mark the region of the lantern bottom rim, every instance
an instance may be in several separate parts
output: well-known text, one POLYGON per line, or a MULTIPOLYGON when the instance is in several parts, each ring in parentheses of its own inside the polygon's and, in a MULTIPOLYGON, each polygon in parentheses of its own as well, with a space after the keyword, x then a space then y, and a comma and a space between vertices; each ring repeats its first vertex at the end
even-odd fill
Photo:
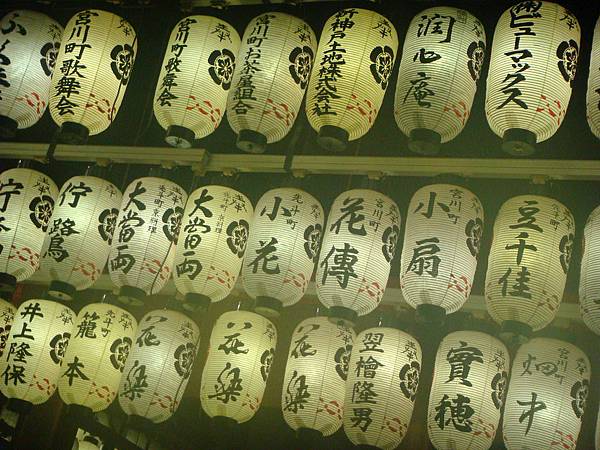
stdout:
POLYGON ((132 286, 125 285, 120 288, 118 296, 118 300, 122 303, 126 305, 135 306, 143 306, 143 299, 145 298, 146 294, 144 290, 140 288, 132 286))
POLYGON ((222 416, 218 415, 211 418, 214 425, 218 427, 222 427, 226 428, 237 425, 239 423, 234 419, 226 416, 222 416))
POLYGON ((256 154, 265 152, 267 143, 267 139, 265 135, 256 131, 247 129, 243 129, 239 132, 236 143, 236 147, 246 152, 256 154))
POLYGON ((64 122, 61 126, 59 131, 58 140, 60 142, 66 144, 78 145, 86 143, 89 136, 89 129, 83 125, 73 122, 64 122))
POLYGON ((131 429, 145 433, 151 433, 155 428, 156 424, 148 418, 139 415, 133 414, 132 415, 128 415, 125 424, 125 429, 131 429))
POLYGON ((349 134, 347 130, 336 126, 328 125, 324 125, 319 130, 317 138, 317 141, 320 146, 327 150, 338 152, 345 150, 349 141, 349 134))
POLYGON ((416 306, 416 319, 417 323, 428 324, 441 327, 444 324, 446 316, 446 310, 442 307, 437 305, 427 304, 421 304, 416 306))
POLYGON ((18 127, 18 122, 8 116, 0 115, 0 138, 7 139, 14 138, 16 135, 18 127))
POLYGON ((165 142, 173 147, 180 148, 191 148, 193 144, 195 137, 195 133, 188 128, 182 126, 174 125, 170 125, 166 131, 165 142))
POLYGON ((28 401, 16 398, 10 398, 7 403, 6 407, 10 410, 20 414, 28 414, 33 407, 32 403, 28 401))
POLYGON ((332 306, 328 311, 328 316, 331 322, 335 323, 339 321, 343 322, 346 326, 353 327, 355 324, 359 314, 355 311, 349 308, 341 306, 332 306))
POLYGON ((283 307, 283 305, 281 301, 275 298, 267 296, 256 296, 256 303, 254 309, 255 312, 264 316, 268 318, 276 318, 280 316, 280 313, 283 307))
POLYGON ((503 322, 499 334, 500 339, 505 343, 509 345, 516 344, 522 344, 528 341, 533 331, 531 326, 527 324, 514 320, 508 320, 503 322))
POLYGON ((48 295, 55 299, 62 301, 72 301, 77 289, 72 284, 68 283, 58 280, 52 280, 49 286, 48 291, 48 295))
POLYGON ((424 128, 416 128, 410 131, 408 147, 412 152, 425 155, 435 155, 439 153, 441 141, 441 135, 434 131, 424 128))
POLYGON ((517 128, 513 128, 505 131, 503 137, 502 148, 505 152, 514 156, 528 156, 534 153, 537 139, 536 134, 528 130, 517 128))
POLYGON ((203 294, 194 293, 190 292, 190 293, 185 294, 182 306, 186 311, 193 312, 199 311, 203 312, 207 311, 211 303, 211 298, 203 294))
POLYGON ((16 281, 17 283, 16 277, 8 273, 4 272, 0 272, 0 298, 4 298, 6 296, 5 300, 10 300, 14 291, 16 287, 16 281))

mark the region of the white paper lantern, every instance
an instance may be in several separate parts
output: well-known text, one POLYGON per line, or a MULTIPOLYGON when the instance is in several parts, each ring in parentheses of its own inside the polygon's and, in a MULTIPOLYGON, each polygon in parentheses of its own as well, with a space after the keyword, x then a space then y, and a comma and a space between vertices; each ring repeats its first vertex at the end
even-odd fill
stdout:
POLYGON ((122 308, 105 303, 93 303, 82 308, 76 318, 71 337, 61 370, 62 374, 57 386, 61 399, 67 404, 75 404, 91 409, 94 413, 106 409, 116 397, 124 367, 131 349, 137 326, 135 318, 122 308))
POLYGON ((0 298, 0 358, 4 353, 11 330, 12 326, 16 312, 16 308, 12 304, 5 300, 0 298))
POLYGON ((497 339, 487 334, 475 331, 457 331, 445 336, 438 349, 436 358, 434 375, 429 400, 427 425, 430 440, 437 450, 486 450, 490 448, 494 440, 499 423, 508 385, 508 375, 510 367, 510 359, 508 351, 504 344, 497 339))
POLYGON ((306 192, 295 188, 276 188, 265 193, 257 203, 248 241, 247 249, 241 275, 245 291, 252 298, 256 299, 259 310, 267 314, 279 311, 282 306, 289 306, 298 302, 303 296, 311 279, 318 256, 324 218, 324 212, 318 200, 306 192))
POLYGON ((316 44, 316 36, 308 24, 299 18, 279 12, 268 12, 251 19, 244 33, 227 102, 227 119, 232 129, 238 134, 237 147, 253 154, 264 152, 266 144, 279 141, 285 137, 293 125, 298 115, 312 66, 316 44))
POLYGON ((342 424, 342 414, 344 406, 345 388, 350 357, 355 336, 353 329, 341 324, 335 324, 325 316, 305 319, 296 328, 292 337, 283 384, 281 401, 283 416, 287 424, 294 430, 305 429, 316 430, 324 436, 328 436, 336 432, 342 424))
POLYGON ((51 79, 60 45, 63 28, 58 22, 41 13, 25 10, 17 10, 6 15, 0 21, 0 136, 13 137, 17 129, 27 128, 35 124, 45 112, 48 102, 51 79))
POLYGON ((583 320, 588 327, 595 333, 600 335, 600 207, 596 207, 591 213, 588 218, 585 226, 583 240, 583 252, 581 264, 579 291, 580 309, 583 320))
POLYGON ((57 69, 52 78, 50 110, 53 119, 61 128, 63 140, 75 143, 85 141, 89 135, 95 135, 105 130, 114 121, 123 100, 137 53, 137 37, 134 29, 126 20, 110 12, 94 9, 77 12, 66 25, 56 65, 57 69))
POLYGON ((174 147, 190 148, 194 140, 202 138, 210 134, 218 127, 225 112, 227 96, 232 81, 236 58, 240 45, 240 39, 236 30, 228 23, 214 17, 196 15, 183 18, 172 30, 165 52, 154 98, 154 114, 159 124, 167 131, 165 141, 174 147))
POLYGON ((180 186, 166 179, 151 177, 144 177, 133 181, 124 192, 108 262, 110 277, 114 284, 121 288, 119 299, 126 303, 141 304, 142 296, 158 293, 166 284, 170 276, 187 194, 180 186))
POLYGON ((592 132, 596 137, 600 138, 600 16, 595 25, 591 52, 586 100, 586 114, 588 123, 592 132))
POLYGON ((419 153, 430 154, 436 153, 440 144, 450 141, 462 131, 470 115, 477 84, 485 58, 486 40, 484 27, 479 20, 467 11, 451 7, 440 6, 426 9, 415 16, 409 26, 404 44, 395 94, 394 115, 398 126, 405 135, 409 136, 408 148, 419 153))
POLYGON ((117 223, 118 210, 122 199, 122 194, 113 184, 103 179, 91 176, 77 176, 70 179, 64 184, 59 193, 41 253, 40 271, 52 280, 49 291, 54 296, 63 300, 71 300, 76 290, 87 289, 96 282, 102 273, 108 257, 113 234, 117 223))
POLYGON ((473 283, 483 230, 483 208, 477 196, 463 187, 449 184, 436 184, 423 187, 414 194, 408 208, 400 271, 400 284, 403 296, 407 303, 424 314, 433 314, 443 317, 460 309, 469 297, 473 283))
POLYGON ((487 309, 492 318, 504 327, 506 331, 524 334, 544 328, 553 320, 561 302, 572 252, 575 229, 575 223, 570 211, 561 203, 553 199, 537 195, 524 195, 511 198, 502 205, 496 217, 485 282, 485 294, 487 309))
POLYGON ((569 343, 554 339, 544 338, 535 338, 520 347, 514 360, 503 418, 503 438, 507 449, 530 449, 554 448, 575 449, 588 396, 590 373, 590 363, 586 355, 577 347, 569 343))
POLYGON ((320 301, 331 310, 332 315, 352 321, 358 316, 368 314, 378 306, 386 289, 390 268, 390 263, 394 256, 400 228, 400 215, 396 203, 388 197, 378 192, 366 189, 353 189, 340 194, 335 200, 330 210, 321 248, 316 277, 316 289, 320 301))
POLYGON ((196 189, 189 197, 182 220, 182 227, 178 240, 173 267, 173 276, 177 290, 184 295, 184 307, 191 310, 200 306, 207 307, 212 302, 218 302, 230 294, 236 282, 242 263, 253 213, 252 203, 245 195, 232 188, 216 185, 208 185, 196 189))
POLYGON ((75 314, 71 309, 57 302, 38 299, 34 299, 23 302, 18 308, 12 326, 10 336, 6 344, 5 351, 0 361, 0 390, 6 397, 22 400, 36 405, 47 401, 52 395, 56 389, 61 372, 61 362, 65 354, 72 331, 75 314))
POLYGON ((503 149, 511 154, 524 155, 533 153, 535 143, 547 140, 556 132, 563 121, 568 107, 578 61, 580 30, 576 17, 569 11, 558 4, 546 1, 521 1, 504 12, 500 17, 493 36, 490 64, 487 81, 485 108, 489 126, 499 136, 503 138, 503 149))
POLYGON ((5 170, 0 175, 0 285, 14 288, 16 282, 24 281, 32 275, 37 270, 44 239, 53 210, 58 191, 57 186, 49 177, 42 173, 31 169, 20 168, 5 170))
POLYGON ((194 363, 200 338, 198 326, 188 316, 176 311, 163 309, 149 312, 139 322, 137 334, 123 371, 118 393, 119 403, 124 412, 129 415, 136 415, 147 419, 154 423, 160 423, 171 417, 177 409, 186 388, 194 363))
POLYGON ((246 422, 252 418, 260 406, 275 352, 277 340, 277 330, 269 320, 258 314, 247 311, 230 311, 221 315, 216 321, 211 334, 207 358, 203 369, 200 396, 202 408, 209 417, 226 417, 240 423, 246 422))
POLYGON ((315 66, 311 74, 307 92, 306 107, 307 118, 313 129, 319 133, 318 143, 326 149, 339 151, 345 149, 348 141, 356 140, 366 134, 373 124, 381 107, 393 68, 398 45, 397 33, 391 22, 376 12, 358 8, 347 8, 339 11, 328 19, 323 28, 315 61, 315 66))
POLYGON ((599 409, 597 417, 596 425, 595 442, 595 450, 600 450, 600 409, 599 409))
POLYGON ((369 445, 385 450, 396 448, 404 438, 410 423, 419 382, 422 355, 419 343, 405 332, 392 328, 379 327, 365 330, 357 336, 350 359, 343 417, 344 431, 354 445, 369 445))

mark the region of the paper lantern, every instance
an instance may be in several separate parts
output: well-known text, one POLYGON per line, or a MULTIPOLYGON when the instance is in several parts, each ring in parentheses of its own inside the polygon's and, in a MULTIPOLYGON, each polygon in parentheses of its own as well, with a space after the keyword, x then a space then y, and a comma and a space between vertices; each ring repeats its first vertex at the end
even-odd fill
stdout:
POLYGON ((252 298, 257 299, 257 306, 262 313, 278 313, 282 306, 289 306, 298 302, 303 296, 311 279, 318 256, 324 217, 324 212, 318 200, 308 193, 296 188, 278 188, 266 192, 257 203, 248 240, 248 244, 241 275, 245 291, 252 298))
POLYGON ((95 135, 105 130, 114 121, 123 100, 137 53, 137 37, 134 29, 126 20, 110 12, 94 9, 77 12, 66 25, 57 62, 58 69, 52 79, 50 110, 54 122, 61 127, 61 134, 64 141, 72 143, 80 143, 85 141, 89 135, 95 135))
POLYGON ((51 79, 60 45, 63 28, 58 22, 41 13, 25 10, 17 10, 6 15, 0 21, 0 30, 3 42, 0 46, 0 136, 7 138, 14 137, 16 130, 30 127, 40 119, 45 111, 48 101, 51 79))
POLYGON ((260 406, 273 359, 277 341, 277 330, 269 320, 258 314, 247 311, 230 311, 221 315, 216 321, 211 334, 207 359, 203 370, 200 397, 203 410, 209 417, 225 417, 239 423, 246 422, 252 418, 260 406))
POLYGON ((9 337, 12 326, 13 321, 16 313, 16 308, 12 304, 7 301, 0 298, 0 357, 2 357, 6 348, 6 344, 9 337))
POLYGON ((586 100, 586 114, 588 123, 592 132, 596 137, 600 138, 600 16, 595 25, 591 52, 586 100))
POLYGON ((122 308, 105 303, 94 303, 83 307, 77 316, 68 348, 63 359, 62 374, 58 384, 58 391, 63 402, 82 406, 96 412, 106 409, 116 397, 123 370, 131 349, 137 326, 135 318, 122 308))
POLYGON ((345 388, 349 364, 355 333, 352 329, 342 324, 335 324, 326 317, 316 317, 304 320, 296 328, 292 336, 283 384, 281 402, 284 419, 291 428, 297 431, 307 429, 314 430, 327 437, 336 432, 342 424, 342 414, 344 406, 345 388))
POLYGON ((238 134, 237 147, 247 152, 256 153, 264 152, 266 144, 280 141, 288 134, 298 115, 313 62, 316 44, 316 36, 308 24, 299 18, 279 12, 267 12, 252 19, 245 30, 227 102, 227 119, 232 129, 238 134))
POLYGON ((487 81, 485 109, 490 128, 503 139, 502 147, 506 152, 516 155, 527 155, 533 153, 535 144, 549 139, 558 129, 564 119, 570 98, 578 61, 580 30, 576 17, 564 7, 548 1, 521 1, 504 12, 499 19, 493 36, 490 64, 487 81))
POLYGON ((187 194, 180 186, 166 179, 151 177, 144 177, 133 181, 127 188, 124 193, 108 261, 108 267, 111 279, 115 285, 121 288, 119 299, 125 303, 142 304, 141 299, 146 295, 157 293, 164 287, 170 276, 187 194))
POLYGON ((316 277, 316 288, 319 299, 330 310, 332 315, 353 322, 356 318, 372 311, 378 306, 386 289, 390 268, 390 263, 394 256, 400 228, 400 215, 396 203, 388 197, 378 192, 366 189, 355 189, 344 192, 336 198, 330 210, 321 248, 316 277))
POLYGON ((595 450, 600 450, 600 409, 598 412, 596 425, 595 442, 595 450))
POLYGON ((139 322, 137 333, 123 371, 118 393, 119 404, 126 414, 139 416, 155 423, 163 422, 172 416, 178 407, 190 377, 200 338, 198 326, 188 316, 176 311, 164 309, 149 312, 139 322))
POLYGON ((580 309, 583 320, 588 327, 595 333, 600 335, 600 206, 592 211, 587 220, 584 231, 583 242, 583 253, 581 263, 579 290, 580 309))
POLYGON ((409 205, 401 260, 400 281, 403 296, 406 302, 425 316, 441 318, 460 309, 469 297, 473 283, 483 230, 483 208, 477 196, 463 187, 449 184, 436 184, 423 187, 414 194, 409 205))
POLYGON ((43 403, 49 399, 56 389, 58 380, 61 375, 61 362, 65 354, 73 328, 73 321, 76 315, 71 309, 57 302, 38 299, 32 299, 22 303, 17 310, 3 356, 0 360, 0 390, 4 396, 28 402, 35 405, 43 403))
POLYGON ((4 171, 0 175, 0 284, 4 289, 13 290, 16 283, 27 279, 37 270, 44 239, 53 210, 58 191, 57 187, 53 181, 43 173, 28 168, 16 168, 4 171))
POLYGON ((405 135, 409 136, 408 146, 413 151, 426 154, 436 154, 440 144, 450 141, 461 132, 469 118, 478 81, 485 58, 486 42, 485 30, 480 21, 467 11, 451 7, 440 6, 426 9, 415 16, 410 23, 404 44, 395 94, 394 115, 398 126, 405 135))
POLYGON ((177 290, 184 295, 184 308, 192 310, 199 307, 207 307, 212 302, 218 302, 230 294, 236 282, 242 263, 253 213, 252 203, 245 195, 232 188, 216 185, 208 185, 196 189, 189 197, 182 220, 183 226, 178 240, 174 262, 173 276, 177 290))
POLYGON ((569 343, 554 339, 544 338, 535 338, 520 347, 514 360, 503 418, 503 432, 504 442, 507 448, 559 448, 572 449, 576 447, 589 388, 590 370, 590 363, 586 355, 577 347, 569 343))
POLYGON ((121 192, 111 183, 100 178, 89 176, 77 176, 68 180, 60 190, 41 253, 40 271, 52 280, 49 291, 50 294, 62 300, 71 300, 76 290, 83 290, 93 285, 101 275, 107 260, 121 202, 121 192))
POLYGON ((437 351, 434 375, 429 400, 427 425, 429 437, 436 449, 441 450, 459 449, 464 450, 485 450, 491 448, 499 423, 508 385, 508 374, 510 366, 509 351, 499 340, 487 334, 474 331, 456 331, 444 337, 437 351))
POLYGON ((184 18, 178 22, 171 33, 166 49, 154 96, 154 114, 158 122, 166 131, 165 141, 175 147, 188 148, 192 146, 193 140, 202 138, 210 134, 218 127, 225 112, 227 97, 231 84, 240 42, 239 34, 230 24, 214 17, 195 15, 184 18))
POLYGON ((344 431, 354 445, 368 445, 385 450, 397 448, 406 434, 411 419, 420 376, 422 354, 419 343, 405 332, 392 328, 379 327, 365 330, 357 336, 350 360, 346 388, 343 419, 344 431))
POLYGON ((348 141, 356 140, 366 134, 373 124, 381 107, 393 68, 398 45, 397 33, 391 22, 383 16, 373 11, 357 8, 347 8, 339 11, 328 19, 324 26, 319 43, 314 69, 311 74, 307 92, 306 107, 307 118, 313 129, 319 133, 318 142, 324 148, 337 151, 344 150, 348 141))
POLYGON ((502 325, 507 332, 527 335, 548 325, 554 318, 561 302, 572 252, 575 229, 574 219, 569 210, 559 202, 551 198, 535 195, 524 195, 510 198, 501 206, 494 224, 493 241, 489 255, 485 286, 485 294, 487 309, 494 320, 502 325))

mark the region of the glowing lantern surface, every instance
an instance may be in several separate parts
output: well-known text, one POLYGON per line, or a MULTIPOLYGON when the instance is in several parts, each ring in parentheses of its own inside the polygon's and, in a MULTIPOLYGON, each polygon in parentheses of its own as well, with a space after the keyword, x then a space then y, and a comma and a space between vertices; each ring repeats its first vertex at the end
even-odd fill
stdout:
POLYGON ((550 448, 557 447, 556 442, 563 448, 575 448, 579 434, 588 394, 590 374, 590 363, 587 357, 580 349, 569 343, 554 339, 544 338, 535 338, 520 347, 514 360, 503 418, 503 432, 504 442, 508 449, 527 448, 550 448))
POLYGON ((275 326, 266 318, 256 313, 245 311, 230 311, 221 315, 216 321, 211 334, 208 354, 202 375, 200 397, 203 410, 211 417, 226 417, 234 420, 238 423, 246 422, 252 418, 260 406, 273 359, 277 341, 277 332, 275 326))
POLYGON ((487 309, 494 320, 506 327, 508 331, 516 331, 522 334, 541 329, 550 323, 555 316, 562 298, 573 247, 575 228, 574 220, 569 210, 559 202, 551 198, 535 195, 524 195, 511 198, 502 205, 495 220, 492 245, 489 255, 485 286, 485 294, 487 309))
POLYGON ((503 138, 503 149, 511 154, 525 155, 533 153, 535 143, 547 140, 557 131, 565 117, 577 68, 580 36, 579 22, 572 13, 558 4, 546 1, 521 1, 504 12, 499 19, 493 36, 490 64, 487 81, 485 108, 489 126, 499 136, 503 138))
POLYGON ((326 317, 317 317, 304 320, 296 328, 292 337, 283 384, 281 404, 284 418, 288 425, 295 430, 306 428, 318 431, 324 436, 328 436, 336 432, 342 424, 342 414, 344 406, 345 386, 348 373, 348 367, 355 334, 352 328, 339 324, 335 324, 326 317))
POLYGON ((257 203, 248 241, 248 245, 241 275, 245 291, 251 297, 257 299, 257 305, 261 311, 279 311, 282 306, 289 306, 299 301, 305 293, 313 273, 318 256, 324 218, 324 212, 318 200, 306 192, 295 188, 278 188, 266 192, 257 203))
POLYGON ((293 125, 298 115, 312 66, 316 43, 316 36, 307 23, 293 16, 278 12, 268 12, 252 19, 247 26, 243 37, 227 103, 227 118, 231 127, 238 135, 237 145, 240 149, 254 153, 263 152, 267 143, 277 142, 285 137, 293 125))
POLYGON ((580 309, 583 320, 591 330, 600 335, 600 207, 596 207, 592 212, 588 218, 585 226, 583 240, 583 253, 581 263, 579 291, 580 309))
POLYGON ((3 40, 0 53, 0 135, 11 138, 17 130, 33 126, 41 117, 47 108, 51 79, 60 45, 63 28, 58 22, 41 13, 25 10, 17 10, 6 15, 0 21, 0 30, 3 40))
POLYGON ((241 268, 253 212, 251 201, 243 194, 229 187, 214 185, 199 187, 190 195, 182 219, 182 227, 178 240, 174 262, 173 278, 178 291, 184 295, 184 308, 193 309, 199 306, 207 306, 212 302, 218 302, 230 294, 234 286, 241 268))
POLYGON ((349 365, 343 417, 344 431, 354 445, 369 445, 385 450, 397 448, 406 434, 411 419, 420 376, 422 354, 419 343, 405 332, 392 328, 379 327, 364 330, 356 338, 349 365))
POLYGON ((227 97, 231 84, 240 42, 239 36, 235 29, 228 23, 214 17, 196 15, 183 18, 172 30, 165 52, 154 98, 154 114, 161 127, 167 131, 165 141, 174 147, 190 148, 194 140, 202 138, 210 134, 218 127, 225 112, 227 97))
POLYGON ((12 326, 10 336, 6 343, 4 355, 0 361, 0 390, 6 397, 22 400, 36 405, 47 401, 52 395, 56 389, 58 380, 61 375, 61 362, 65 354, 73 328, 74 312, 69 308, 57 302, 38 299, 33 299, 24 302, 18 308, 12 326))
POLYGON ((50 103, 50 112, 55 123, 61 127, 63 140, 81 143, 90 135, 95 135, 105 130, 114 121, 122 102, 131 74, 137 51, 137 37, 134 29, 126 20, 110 12, 94 9, 79 11, 69 21, 66 26, 56 64, 58 68, 53 76, 50 103))
POLYGON ((5 300, 0 298, 0 358, 3 354, 6 349, 6 344, 9 337, 12 326, 13 321, 16 313, 16 308, 12 304, 5 300))
POLYGON ((596 137, 600 138, 600 16, 595 25, 592 45, 587 88, 586 103, 586 115, 588 123, 592 132, 596 137))
POLYGON ((441 342, 437 352, 433 382, 429 398, 428 417, 428 431, 430 440, 438 450, 449 450, 459 448, 465 450, 485 450, 491 447, 497 430, 508 385, 508 374, 510 366, 509 353, 504 344, 497 339, 487 334, 475 331, 458 331, 447 335, 441 342))
POLYGON ((185 315, 176 311, 163 309, 149 312, 139 322, 136 336, 124 367, 118 393, 119 404, 126 414, 140 416, 154 423, 160 423, 171 417, 178 407, 190 377, 196 355, 200 337, 197 325, 185 315))
POLYGON ((465 10, 442 6, 427 9, 416 15, 412 20, 407 31, 396 87, 394 113, 396 122, 403 133, 410 137, 408 145, 411 150, 426 154, 436 153, 440 144, 455 138, 463 129, 469 117, 481 70, 484 62, 486 46, 486 39, 484 27, 478 19, 465 10))
POLYGON ((393 68, 398 45, 398 38, 394 26, 383 16, 373 11, 356 8, 348 8, 339 11, 328 19, 323 28, 315 61, 315 66, 311 74, 306 98, 306 114, 313 129, 319 133, 318 142, 323 147, 332 150, 343 150, 348 142, 362 137, 372 126, 381 107, 393 68))
POLYGON ((388 197, 378 192, 365 189, 357 189, 344 192, 338 196, 331 207, 322 243, 316 277, 317 294, 321 302, 331 310, 332 315, 352 321, 358 316, 364 315, 374 310, 379 304, 386 289, 390 268, 390 263, 394 256, 400 227, 400 215, 396 203, 388 197))

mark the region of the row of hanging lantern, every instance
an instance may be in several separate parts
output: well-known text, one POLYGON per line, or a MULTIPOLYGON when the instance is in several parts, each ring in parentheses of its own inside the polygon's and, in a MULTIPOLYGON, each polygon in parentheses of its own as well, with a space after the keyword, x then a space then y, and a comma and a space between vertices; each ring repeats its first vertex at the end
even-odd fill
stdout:
MULTIPOLYGON (((250 21, 241 40, 233 26, 212 16, 188 16, 177 23, 170 36, 156 88, 153 106, 156 119, 167 131, 166 142, 177 147, 191 147, 194 139, 205 137, 217 128, 227 110, 228 123, 238 135, 238 147, 249 152, 263 152, 267 144, 281 140, 289 132, 299 114, 305 91, 307 120, 319 134, 318 141, 327 149, 340 150, 369 131, 379 113, 397 55, 398 39, 394 26, 382 15, 365 9, 349 8, 338 11, 326 21, 318 46, 314 31, 301 19, 279 12, 263 13, 250 21)), ((49 105, 52 118, 61 127, 63 141, 80 142, 106 129, 117 115, 130 78, 137 51, 136 32, 126 20, 102 10, 85 10, 74 15, 63 30, 54 20, 31 11, 16 11, 2 18, 2 33, 10 36, 10 42, 2 47, 3 82, 0 119, 5 135, 34 124, 49 105)), ((578 60, 580 27, 572 13, 558 4, 543 1, 518 3, 501 14, 494 34, 484 108, 491 129, 504 140, 503 149, 514 154, 530 154, 536 142, 547 140, 557 131, 566 114, 578 60)), ((424 10, 412 20, 407 31, 395 94, 394 115, 399 128, 409 137, 409 149, 429 155, 461 132, 470 114, 486 51, 486 36, 482 23, 467 11, 449 7, 436 7, 424 10)), ((587 99, 587 118, 593 132, 599 136, 598 70, 600 46, 597 23, 593 43, 587 99)))

